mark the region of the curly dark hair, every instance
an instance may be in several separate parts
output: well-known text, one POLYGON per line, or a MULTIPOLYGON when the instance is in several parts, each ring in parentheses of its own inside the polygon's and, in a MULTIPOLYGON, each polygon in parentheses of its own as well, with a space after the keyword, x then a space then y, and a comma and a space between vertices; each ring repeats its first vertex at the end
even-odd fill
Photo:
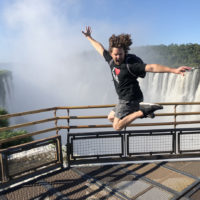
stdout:
POLYGON ((112 48, 123 48, 126 54, 127 52, 128 54, 128 50, 130 50, 129 46, 130 47, 132 43, 131 35, 129 34, 121 34, 116 36, 114 33, 109 39, 109 50, 110 54, 112 52, 112 48))

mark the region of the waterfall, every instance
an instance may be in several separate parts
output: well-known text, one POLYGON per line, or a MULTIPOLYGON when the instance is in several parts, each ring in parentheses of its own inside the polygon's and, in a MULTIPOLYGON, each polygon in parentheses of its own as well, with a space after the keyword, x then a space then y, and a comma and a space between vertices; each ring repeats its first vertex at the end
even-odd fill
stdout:
POLYGON ((145 101, 158 102, 188 102, 199 101, 200 85, 199 87, 200 79, 200 70, 193 70, 193 71, 185 73, 185 76, 169 73, 147 73, 147 75, 145 79, 140 80, 140 82, 141 88, 144 93, 145 99, 145 101))
POLYGON ((9 107, 8 103, 9 105, 9 100, 12 94, 10 93, 12 93, 11 88, 12 88, 11 85, 12 80, 11 82, 11 80, 12 76, 10 71, 4 70, 0 70, 0 107, 4 107, 8 108, 9 107))
MULTIPOLYGON (((185 73, 185 76, 169 73, 147 73, 146 77, 143 79, 139 80, 141 88, 144 94, 144 101, 147 102, 200 102, 200 71, 199 69, 195 69, 195 70, 188 72, 185 73)), ((178 112, 200 112, 200 107, 199 105, 195 105, 187 106, 189 105, 185 106, 179 106, 178 108, 178 112)), ((189 116, 190 120, 200 120, 200 115, 195 115, 197 116, 189 116)), ((179 118, 183 119, 187 117, 181 116, 179 118)), ((165 108, 167 112, 170 109, 166 108, 165 108)))

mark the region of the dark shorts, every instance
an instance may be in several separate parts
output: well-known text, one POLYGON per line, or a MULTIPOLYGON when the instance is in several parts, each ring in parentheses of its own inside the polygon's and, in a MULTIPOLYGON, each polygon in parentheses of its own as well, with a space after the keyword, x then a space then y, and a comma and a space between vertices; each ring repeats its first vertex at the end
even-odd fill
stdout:
POLYGON ((131 101, 123 100, 119 100, 119 102, 113 109, 113 110, 115 113, 115 117, 119 118, 120 119, 121 119, 130 114, 139 110, 139 103, 142 101, 131 101))

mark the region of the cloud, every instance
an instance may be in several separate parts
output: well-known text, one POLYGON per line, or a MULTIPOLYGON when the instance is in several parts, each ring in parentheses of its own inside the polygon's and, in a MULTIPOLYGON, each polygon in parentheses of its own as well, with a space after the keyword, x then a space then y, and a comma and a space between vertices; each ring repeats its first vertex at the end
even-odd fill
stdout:
POLYGON ((14 105, 14 111, 19 111, 35 109, 42 107, 69 105, 98 104, 111 101, 108 94, 115 94, 107 90, 107 85, 112 85, 109 68, 104 61, 92 48, 81 32, 83 25, 81 21, 72 25, 67 13, 72 5, 75 7, 75 3, 70 2, 63 4, 63 1, 47 0, 15 0, 8 4, 3 11, 6 27, 9 34, 5 39, 10 43, 10 48, 8 57, 10 62, 14 63, 12 68, 15 94, 14 105), (82 53, 91 51, 91 58, 89 53, 82 53))

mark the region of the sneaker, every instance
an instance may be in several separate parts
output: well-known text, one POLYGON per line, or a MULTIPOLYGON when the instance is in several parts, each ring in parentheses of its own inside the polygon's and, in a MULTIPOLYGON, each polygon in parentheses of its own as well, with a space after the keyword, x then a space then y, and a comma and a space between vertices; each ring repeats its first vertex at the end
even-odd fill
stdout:
POLYGON ((147 117, 152 118, 156 117, 155 116, 154 112, 157 110, 163 109, 163 106, 158 104, 146 103, 140 103, 140 108, 143 113, 145 118, 147 117))
POLYGON ((151 119, 155 118, 155 114, 153 113, 150 114, 149 115, 148 113, 147 118, 151 118, 151 119))

